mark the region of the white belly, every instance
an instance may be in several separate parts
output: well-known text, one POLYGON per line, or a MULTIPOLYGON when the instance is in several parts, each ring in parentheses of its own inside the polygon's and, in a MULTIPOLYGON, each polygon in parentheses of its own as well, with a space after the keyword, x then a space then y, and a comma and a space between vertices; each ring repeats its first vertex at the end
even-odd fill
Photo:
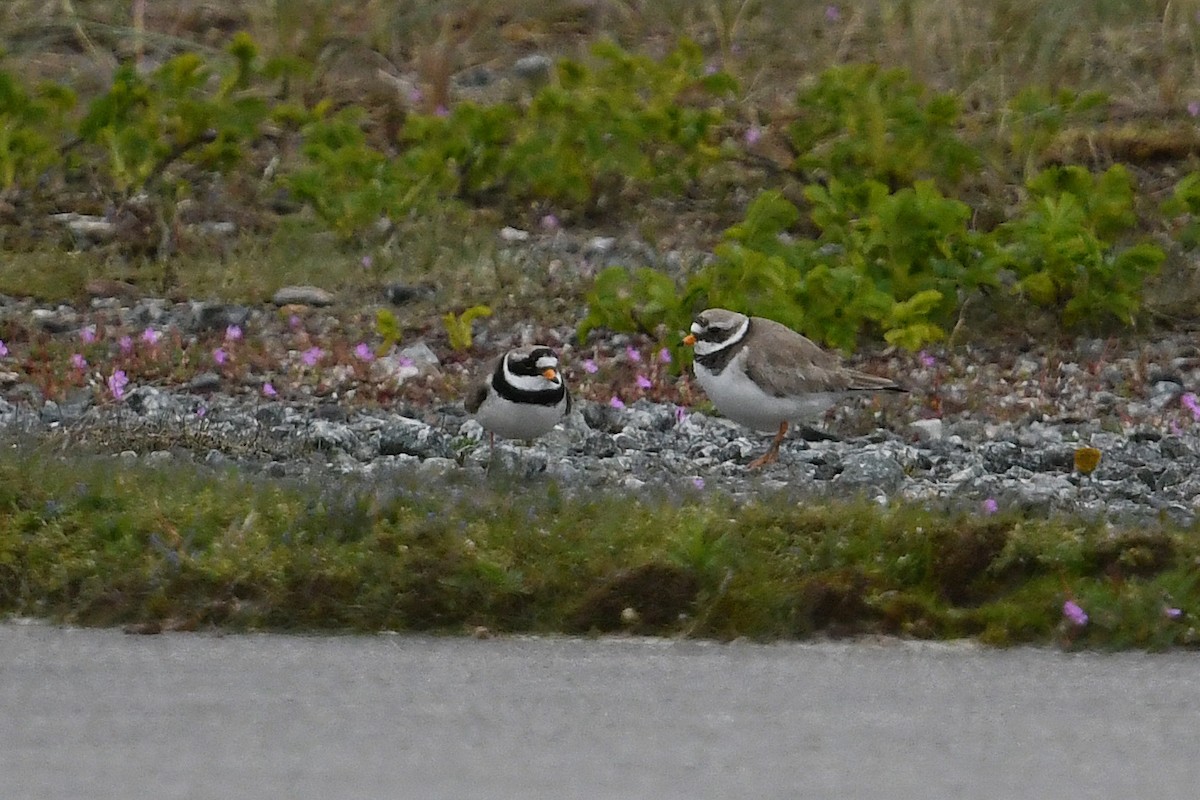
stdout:
POLYGON ((536 438, 550 431, 565 415, 566 399, 553 406, 522 404, 517 404, 491 392, 475 415, 480 424, 487 430, 500 437, 514 439, 531 439, 536 438))
POLYGON ((782 422, 808 423, 818 420, 831 405, 840 397, 842 393, 826 392, 810 393, 792 397, 775 397, 766 393, 746 376, 742 368, 743 354, 738 354, 721 373, 715 375, 698 362, 694 364, 694 371, 699 382, 713 404, 725 417, 758 431, 776 432, 782 422))

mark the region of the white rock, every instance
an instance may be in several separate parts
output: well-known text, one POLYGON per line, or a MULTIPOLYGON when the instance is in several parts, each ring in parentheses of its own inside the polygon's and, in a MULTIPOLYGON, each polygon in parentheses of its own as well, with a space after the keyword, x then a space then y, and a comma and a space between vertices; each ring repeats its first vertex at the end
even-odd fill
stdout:
POLYGON ((929 442, 938 441, 943 438, 943 421, 938 418, 915 420, 908 426, 920 442, 929 442))
POLYGON ((396 357, 401 359, 406 358, 412 361, 414 365, 419 366, 423 365, 436 366, 440 363, 438 356, 431 350, 425 342, 421 341, 400 350, 396 357))

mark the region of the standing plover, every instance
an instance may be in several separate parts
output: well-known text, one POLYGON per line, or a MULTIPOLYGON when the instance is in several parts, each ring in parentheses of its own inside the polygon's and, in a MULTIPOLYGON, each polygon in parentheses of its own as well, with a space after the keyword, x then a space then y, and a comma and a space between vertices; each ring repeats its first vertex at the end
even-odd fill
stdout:
POLYGON ((779 448, 791 422, 815 421, 838 399, 863 392, 906 391, 890 379, 850 369, 835 354, 825 351, 802 335, 777 322, 715 307, 697 315, 684 342, 695 347, 694 371, 699 382, 716 408, 729 418, 758 431, 778 431, 767 453, 747 465, 751 470, 777 460, 779 448))
POLYGON ((492 444, 496 435, 506 438, 529 440, 545 434, 570 412, 571 400, 559 368, 558 358, 550 348, 542 345, 531 345, 512 349, 502 356, 486 379, 476 385, 464 401, 465 407, 489 433, 492 444))

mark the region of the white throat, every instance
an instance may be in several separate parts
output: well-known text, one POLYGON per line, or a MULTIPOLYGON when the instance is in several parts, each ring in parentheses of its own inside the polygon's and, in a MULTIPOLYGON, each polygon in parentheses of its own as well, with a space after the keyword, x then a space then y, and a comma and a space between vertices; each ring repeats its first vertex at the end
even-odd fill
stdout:
POLYGON ((746 334, 750 323, 749 317, 746 317, 744 321, 739 328, 726 338, 718 342, 714 342, 701 339, 697 340, 694 346, 694 351, 697 356, 705 356, 720 351, 736 344, 741 341, 746 334))

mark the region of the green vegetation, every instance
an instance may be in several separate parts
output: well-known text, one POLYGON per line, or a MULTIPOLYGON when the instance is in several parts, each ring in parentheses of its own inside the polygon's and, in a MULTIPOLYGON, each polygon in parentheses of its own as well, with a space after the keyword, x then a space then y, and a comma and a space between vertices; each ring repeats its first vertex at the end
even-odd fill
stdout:
POLYGON ((491 315, 492 311, 487 305, 477 305, 468 309, 461 314, 456 314, 449 312, 443 316, 443 324, 446 330, 450 345, 456 352, 462 352, 470 349, 473 342, 472 324, 475 319, 485 318, 491 315))
MULTIPOLYGON (((315 27, 297 48, 259 43, 301 34, 266 14, 225 35, 223 49, 183 47, 151 68, 127 61, 108 71, 107 86, 85 92, 0 71, 0 185, 23 208, 108 206, 135 219, 108 249, 129 257, 168 260, 198 244, 180 241, 181 222, 203 196, 256 215, 251 225, 272 225, 256 211, 280 192, 306 209, 310 235, 325 228, 349 251, 408 249, 421 223, 472 229, 506 217, 527 223, 546 213, 567 224, 639 225, 651 236, 696 202, 723 226, 714 262, 675 275, 617 267, 565 292, 587 294, 589 310, 579 330, 655 331, 660 326, 679 329, 700 306, 720 305, 772 316, 826 344, 850 350, 865 336, 916 350, 960 327, 967 309, 1015 314, 1043 310, 1065 329, 1096 330, 1146 319, 1142 290, 1173 253, 1193 246, 1195 181, 1190 160, 1160 174, 1128 169, 1194 151, 1195 135, 1154 121, 1141 132, 1104 128, 1125 80, 1082 79, 1080 87, 1062 88, 1041 47, 1071 63, 1074 14, 1145 39, 1134 12, 1028 8, 1046 27, 1037 27, 1008 4, 997 10, 962 1, 952 14, 919 2, 891 12, 825 8, 823 19, 803 19, 813 64, 770 69, 742 44, 779 42, 776 26, 793 11, 772 3, 749 3, 695 16, 672 4, 638 28, 626 19, 558 57, 545 76, 483 96, 455 97, 451 73, 482 37, 483 12, 464 13, 452 3, 405 25, 438 29, 413 58, 417 76, 346 97, 329 84, 320 36, 343 9, 337 2, 313 5, 315 27), (979 63, 965 27, 936 43, 922 26, 952 22, 991 31, 987 52, 1043 64, 1042 84, 1026 69, 996 77, 1001 63, 979 63), (895 54, 915 45, 956 67, 947 76, 895 54), (637 38, 660 24, 675 32, 653 56, 640 52, 637 38), (729 199, 734 186, 750 201, 729 199), (853 37, 834 47, 825 38, 853 37)), ((1165 51, 1195 50, 1195 20, 1169 8, 1154 18, 1165 51)), ((1160 94, 1179 114, 1188 106, 1167 60, 1159 65, 1160 94)), ((516 4, 505 12, 530 25, 573 13, 554 4, 537 12, 516 4)), ((375 8, 365 20, 372 45, 400 22, 375 8)), ((159 273, 159 292, 188 284, 183 262, 159 273)), ((455 298, 448 305, 470 307, 489 297, 455 298)), ((154 43, 133 30, 136 52, 154 43)))
MULTIPOLYGON (((123 0, 11 1, 0 7, 0 214, 0 292, 57 301, 83 298, 88 282, 117 278, 158 296, 258 302, 289 282, 341 290, 351 305, 393 280, 434 291, 402 314, 372 308, 344 322, 345 340, 328 341, 300 326, 273 341, 172 337, 161 347, 124 328, 89 343, 10 318, 0 332, 14 353, 4 365, 51 400, 118 374, 141 385, 179 385, 219 362, 221 379, 284 392, 315 376, 291 355, 328 353, 324 388, 387 404, 395 391, 373 380, 367 363, 416 331, 456 354, 473 349, 473 326, 579 321, 579 331, 638 331, 671 348, 697 308, 716 304, 773 317, 842 350, 873 340, 912 349, 961 336, 966 318, 1048 321, 1064 332, 1095 331, 1170 318, 1146 300, 1156 284, 1176 317, 1196 318, 1200 288, 1192 252, 1200 242, 1200 21, 1193 4, 938 0, 846 6, 785 0, 592 4, 570 0, 398 3, 303 0, 283 5, 149 3, 143 28, 123 0), (573 246, 597 233, 641 240, 682 255, 668 268, 633 263, 592 272, 590 262, 496 239, 505 224, 532 230, 546 221, 573 246), (66 233, 56 214, 100 215, 115 228, 107 239, 66 233), (545 76, 521 78, 512 66, 530 52, 552 58, 545 76), (234 224, 230 237, 203 232, 213 222, 234 224), (94 367, 67 366, 76 352, 94 367)), ((172 469, 61 462, 43 451, 0 456, 0 610, 93 624, 136 623, 182 627, 583 631, 616 629, 697 636, 765 638, 876 632, 1108 647, 1194 645, 1196 531, 1109 528, 1098 522, 857 505, 799 505, 782 496, 739 507, 717 496, 685 509, 665 498, 565 498, 547 486, 450 486, 455 502, 417 487, 303 486, 172 469), (1063 621, 1067 599, 1091 615, 1086 626, 1063 621)), ((691 400, 664 373, 685 367, 678 353, 652 367, 656 400, 691 400)), ((452 381, 410 389, 423 402, 455 395, 461 387, 452 381)), ((604 368, 590 389, 610 397, 638 368, 621 378, 604 368)))
MULTIPOLYGON (((818 340, 850 351, 864 332, 879 332, 887 342, 911 349, 944 339, 969 302, 983 300, 997 308, 1025 302, 1059 311, 1064 327, 1100 327, 1111 320, 1131 325, 1142 310, 1141 289, 1167 258, 1160 246, 1149 242, 1127 243, 1135 228, 1135 192, 1130 172, 1119 164, 1096 176, 1080 166, 1052 166, 1033 173, 1023 188, 1024 200, 1006 211, 1007 219, 989 231, 979 228, 969 195, 947 196, 984 160, 983 144, 961 138, 958 104, 947 94, 929 96, 902 71, 863 67, 830 69, 796 99, 798 120, 790 126, 796 177, 802 181, 803 211, 776 189, 764 190, 749 207, 743 221, 726 230, 714 262, 687 277, 682 292, 644 269, 630 275, 617 266, 599 276, 589 298, 590 311, 581 328, 581 336, 596 327, 650 332, 659 325, 680 329, 700 307, 721 306, 774 318, 818 340)), ((1054 120, 1019 125, 1013 148, 1028 153, 1038 141, 1035 131, 1055 130, 1054 120)), ((1187 185, 1181 184, 1176 205, 1189 212, 1187 185)), ((1089 107, 1068 97, 1061 104, 1080 114, 1089 107)))
POLYGON ((493 632, 628 631, 669 635, 766 639, 880 633, 925 637, 977 636, 992 645, 1057 642, 1072 646, 1158 648, 1199 642, 1188 613, 1200 603, 1194 564, 1200 553, 1198 533, 1142 526, 1123 528, 1073 519, 1022 520, 1010 515, 852 502, 816 505, 780 495, 740 505, 718 496, 698 505, 668 497, 564 496, 555 485, 514 485, 495 475, 486 485, 454 484, 433 489, 400 481, 291 485, 180 466, 114 464, 112 459, 63 461, 44 452, 8 451, 0 460, 0 613, 43 616, 79 624, 118 624, 187 629, 217 625, 234 629, 429 630, 464 632, 480 625, 493 632), (1076 602, 1091 618, 1082 626, 1063 618, 1065 601, 1076 602))

